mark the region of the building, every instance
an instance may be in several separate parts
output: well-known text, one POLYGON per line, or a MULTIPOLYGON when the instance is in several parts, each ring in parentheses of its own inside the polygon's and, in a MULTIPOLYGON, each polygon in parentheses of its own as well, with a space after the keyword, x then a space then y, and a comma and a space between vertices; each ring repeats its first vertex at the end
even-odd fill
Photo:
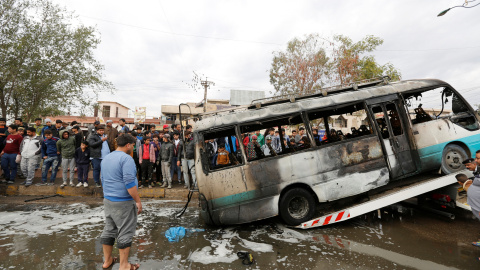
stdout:
MULTIPOLYGON (((95 108, 93 117, 89 116, 74 116, 70 115, 56 116, 50 116, 44 117, 51 119, 54 124, 56 120, 61 120, 69 124, 74 121, 76 121, 80 127, 85 128, 92 124, 96 121, 102 121, 113 120, 114 124, 113 125, 115 128, 118 124, 118 120, 124 118, 128 127, 133 128, 135 124, 133 114, 129 108, 117 102, 111 101, 97 101, 98 106, 95 108)), ((155 125, 159 129, 162 124, 172 124, 172 121, 167 121, 157 118, 155 119, 146 119, 142 125, 155 125)))
MULTIPOLYGON (((162 119, 175 123, 180 120, 180 116, 179 105, 161 105, 162 119)), ((199 104, 191 102, 186 102, 188 106, 182 105, 181 107, 182 117, 182 121, 193 116, 200 114, 204 112, 203 103, 200 107, 199 104)), ((210 112, 225 109, 232 108, 236 107, 231 105, 229 100, 213 99, 208 99, 207 104, 206 112, 210 112)))
POLYGON ((95 108, 94 115, 94 117, 115 118, 128 118, 130 109, 127 107, 117 102, 109 101, 98 101, 98 106, 99 107, 95 108))
POLYGON ((265 97, 265 91, 261 91, 241 90, 232 90, 234 89, 230 90, 230 103, 232 106, 236 106, 249 105, 251 104, 253 100, 257 100, 264 99, 265 97))

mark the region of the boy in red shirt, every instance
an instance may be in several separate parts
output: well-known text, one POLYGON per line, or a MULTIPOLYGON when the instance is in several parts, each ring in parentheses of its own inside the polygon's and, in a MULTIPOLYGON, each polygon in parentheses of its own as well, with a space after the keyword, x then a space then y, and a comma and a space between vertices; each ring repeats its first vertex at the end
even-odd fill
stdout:
POLYGON ((143 188, 143 187, 148 185, 148 188, 152 188, 151 183, 152 185, 152 176, 153 164, 155 164, 156 159, 154 146, 150 144, 151 140, 149 137, 145 137, 143 146, 141 145, 139 153, 139 162, 141 165, 143 176, 141 174, 140 178, 143 180, 141 180, 141 184, 139 188, 143 188))
POLYGON ((16 125, 11 125, 7 128, 10 135, 8 135, 5 141, 5 146, 3 150, 0 154, 1 158, 1 166, 6 178, 1 182, 3 183, 7 182, 9 184, 13 184, 17 173, 17 165, 16 161, 17 155, 20 155, 20 145, 23 139, 23 137, 17 132, 18 128, 16 125))

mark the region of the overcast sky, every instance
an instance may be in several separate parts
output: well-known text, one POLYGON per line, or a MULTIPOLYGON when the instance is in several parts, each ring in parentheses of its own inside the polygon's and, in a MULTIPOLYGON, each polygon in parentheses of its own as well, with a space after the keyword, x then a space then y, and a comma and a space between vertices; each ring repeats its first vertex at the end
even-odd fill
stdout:
POLYGON ((390 62, 401 71, 403 79, 438 78, 446 81, 465 94, 472 105, 480 102, 480 6, 471 9, 455 8, 442 17, 435 17, 439 12, 449 7, 462 4, 462 0, 398 0, 382 1, 378 0, 346 1, 231 1, 180 1, 148 0, 134 1, 112 0, 53 0, 77 14, 84 25, 96 26, 103 40, 95 54, 104 65, 106 79, 112 82, 117 90, 114 95, 101 93, 98 99, 116 101, 133 109, 137 106, 147 106, 147 116, 159 116, 161 104, 176 105, 183 102, 200 102, 203 98, 203 91, 196 92, 186 85, 192 81, 194 71, 216 83, 208 92, 208 98, 229 99, 230 89, 257 90, 273 91, 269 81, 269 72, 273 52, 285 49, 287 41, 312 33, 319 33, 327 38, 337 34, 346 35, 357 41, 370 34, 384 39, 384 43, 374 54, 379 64, 390 62))

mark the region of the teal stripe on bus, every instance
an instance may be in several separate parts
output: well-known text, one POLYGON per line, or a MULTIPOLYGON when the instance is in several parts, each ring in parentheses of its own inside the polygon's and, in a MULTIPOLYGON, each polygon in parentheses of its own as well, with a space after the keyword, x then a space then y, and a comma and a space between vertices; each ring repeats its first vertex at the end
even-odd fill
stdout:
POLYGON ((473 157, 475 156, 475 152, 480 149, 480 134, 476 134, 471 136, 463 138, 442 143, 435 145, 422 148, 418 150, 420 158, 423 162, 424 160, 435 161, 439 163, 441 162, 443 149, 444 149, 446 145, 452 142, 461 142, 465 144, 469 149, 473 157))
POLYGON ((220 208, 234 204, 240 204, 247 201, 251 200, 257 197, 259 197, 259 193, 261 193, 257 190, 253 190, 245 192, 244 192, 215 199, 212 199, 211 202, 214 208, 220 208))

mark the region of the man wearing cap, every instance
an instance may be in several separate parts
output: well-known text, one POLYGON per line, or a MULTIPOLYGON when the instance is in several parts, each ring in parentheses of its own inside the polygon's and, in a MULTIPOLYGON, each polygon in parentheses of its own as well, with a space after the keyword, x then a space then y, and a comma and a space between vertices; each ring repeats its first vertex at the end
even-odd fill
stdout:
POLYGON ((92 135, 98 134, 97 133, 97 128, 100 124, 101 123, 97 120, 96 122, 95 120, 93 125, 89 125, 88 130, 87 139, 92 135))
POLYGON ((166 124, 164 125, 163 126, 163 130, 164 134, 169 134, 169 126, 170 125, 166 124))
POLYGON ((45 130, 50 129, 52 129, 52 120, 48 118, 45 119, 45 124, 46 124, 41 130, 41 134, 40 136, 44 139, 45 139, 45 135, 44 134, 45 130))
POLYGON ((108 138, 107 140, 110 151, 111 152, 115 151, 114 144, 115 146, 115 140, 118 136, 118 132, 117 129, 113 128, 113 120, 107 120, 106 123, 107 124, 105 134, 106 134, 108 138))
POLYGON ((107 141, 107 137, 108 136, 104 135, 105 128, 103 125, 99 125, 95 128, 97 129, 97 133, 89 136, 88 140, 90 151, 90 156, 92 160, 93 173, 93 177, 97 187, 101 187, 100 178, 100 171, 102 158, 104 158, 109 151, 109 147, 107 141))
POLYGON ((270 155, 276 156, 277 154, 274 150, 271 144, 272 140, 272 136, 271 135, 267 135, 265 139, 266 139, 266 143, 262 146, 261 145, 261 149, 264 155, 267 156, 272 156, 270 155))

